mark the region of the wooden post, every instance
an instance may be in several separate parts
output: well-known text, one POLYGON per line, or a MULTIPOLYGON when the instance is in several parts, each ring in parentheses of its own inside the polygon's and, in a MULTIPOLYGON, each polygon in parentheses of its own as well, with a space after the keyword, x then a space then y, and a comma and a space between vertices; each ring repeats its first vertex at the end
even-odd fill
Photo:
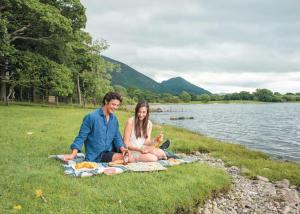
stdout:
POLYGON ((56 102, 56 97, 54 96, 48 96, 48 103, 51 104, 55 104, 56 102))

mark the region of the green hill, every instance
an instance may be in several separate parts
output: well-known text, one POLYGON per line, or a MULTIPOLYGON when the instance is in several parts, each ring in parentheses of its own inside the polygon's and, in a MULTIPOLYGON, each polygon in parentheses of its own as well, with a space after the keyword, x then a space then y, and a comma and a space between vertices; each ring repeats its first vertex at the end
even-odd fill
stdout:
POLYGON ((142 89, 154 92, 159 92, 159 90, 160 84, 143 74, 123 63, 107 57, 103 56, 102 56, 104 59, 110 62, 115 64, 119 64, 120 68, 116 71, 112 73, 112 85, 120 85, 126 88, 131 87, 139 88, 142 89))
POLYGON ((184 79, 180 77, 176 77, 168 80, 164 81, 160 84, 160 91, 164 93, 168 93, 177 94, 181 93, 182 91, 186 91, 191 94, 205 94, 203 93, 211 94, 210 92, 204 89, 192 84, 184 79))
POLYGON ((119 64, 119 70, 112 73, 112 85, 120 85, 126 88, 131 87, 147 90, 152 92, 161 93, 170 93, 175 95, 185 91, 192 94, 197 94, 199 95, 204 93, 211 94, 210 92, 204 89, 192 84, 184 79, 180 77, 176 77, 159 83, 150 78, 136 70, 127 65, 123 63, 105 56, 101 56, 106 60, 110 62, 115 64, 119 64))

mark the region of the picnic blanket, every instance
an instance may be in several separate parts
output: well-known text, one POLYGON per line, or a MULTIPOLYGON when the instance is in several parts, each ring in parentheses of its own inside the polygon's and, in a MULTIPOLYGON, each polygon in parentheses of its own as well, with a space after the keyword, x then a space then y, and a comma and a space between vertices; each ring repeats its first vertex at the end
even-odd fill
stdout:
MULTIPOLYGON (((96 167, 91 169, 87 168, 77 169, 75 167, 77 163, 83 162, 85 157, 83 153, 78 153, 76 157, 72 160, 64 163, 63 165, 65 174, 70 176, 79 177, 88 177, 101 174, 103 173, 107 175, 117 174, 122 173, 126 171, 139 172, 160 171, 167 170, 166 166, 167 167, 181 164, 194 162, 197 161, 197 158, 186 157, 184 158, 171 158, 167 160, 160 160, 156 162, 145 162, 129 163, 126 165, 116 166, 112 167, 108 166, 108 163, 96 163, 96 167)), ((65 161, 63 160, 64 154, 58 155, 50 155, 49 158, 53 158, 61 161, 65 161)))

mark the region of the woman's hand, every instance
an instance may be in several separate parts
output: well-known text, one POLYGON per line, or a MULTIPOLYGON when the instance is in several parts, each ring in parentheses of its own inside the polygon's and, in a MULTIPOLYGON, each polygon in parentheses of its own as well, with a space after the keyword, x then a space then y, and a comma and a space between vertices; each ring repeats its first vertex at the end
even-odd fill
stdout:
POLYGON ((154 145, 159 145, 162 141, 163 143, 163 140, 164 136, 162 132, 160 134, 154 138, 154 143, 153 141, 154 145))
POLYGON ((144 147, 143 149, 142 147, 140 152, 143 154, 146 154, 150 152, 146 149, 144 147))

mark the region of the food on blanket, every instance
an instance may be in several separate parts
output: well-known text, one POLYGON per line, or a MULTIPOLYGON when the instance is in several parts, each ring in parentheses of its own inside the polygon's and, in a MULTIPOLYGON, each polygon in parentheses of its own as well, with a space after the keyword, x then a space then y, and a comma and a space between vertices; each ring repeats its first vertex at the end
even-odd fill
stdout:
POLYGON ((104 174, 108 175, 112 175, 121 173, 124 171, 122 170, 117 168, 111 167, 107 167, 109 168, 106 168, 103 170, 104 174))
POLYGON ((84 168, 93 169, 97 167, 97 163, 92 162, 88 162, 84 161, 86 162, 77 163, 75 166, 75 169, 80 169, 84 168))
POLYGON ((128 170, 138 172, 140 172, 153 171, 168 170, 159 163, 157 162, 138 162, 136 163, 129 163, 127 167, 128 170))
POLYGON ((126 164, 124 161, 125 160, 115 160, 117 161, 109 162, 108 165, 111 166, 122 166, 126 164))
POLYGON ((173 165, 178 165, 182 162, 173 158, 170 158, 169 160, 168 158, 168 162, 173 165))

